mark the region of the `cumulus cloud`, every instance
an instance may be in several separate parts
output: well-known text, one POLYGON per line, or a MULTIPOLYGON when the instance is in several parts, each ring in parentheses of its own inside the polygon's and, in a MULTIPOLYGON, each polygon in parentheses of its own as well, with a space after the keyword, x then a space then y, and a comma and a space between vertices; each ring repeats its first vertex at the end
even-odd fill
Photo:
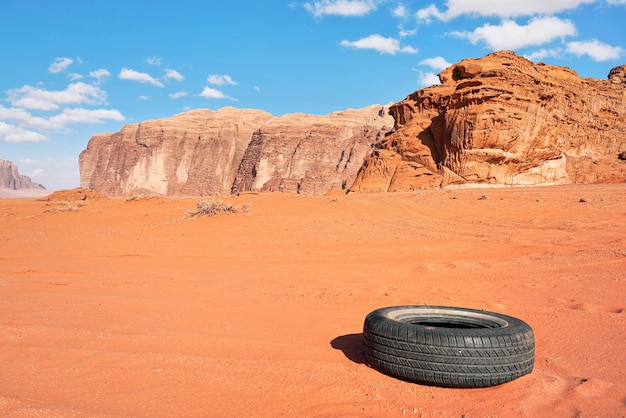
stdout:
POLYGON ((583 4, 589 3, 593 3, 598 0, 536 0, 514 1, 492 0, 446 0, 447 10, 442 11, 432 4, 425 8, 421 9, 416 13, 416 17, 420 20, 427 21, 433 18, 446 21, 456 18, 462 15, 479 16, 495 16, 505 18, 509 18, 521 16, 546 15, 558 13, 567 10, 574 9, 583 4))
POLYGON ((393 11, 393 15, 398 18, 403 18, 407 17, 408 13, 408 11, 404 5, 398 5, 393 11))
POLYGON ((172 69, 166 69, 164 78, 167 80, 173 80, 180 81, 184 80, 184 76, 180 73, 172 69))
POLYGON ((425 65, 430 67, 436 70, 442 70, 450 66, 452 64, 448 62, 443 58, 444 57, 439 56, 431 58, 427 58, 421 61, 420 62, 421 65, 425 65))
POLYGON ((559 57, 562 53, 562 48, 556 47, 554 48, 542 48, 531 53, 523 55, 524 57, 532 61, 536 62, 549 57, 559 57))
POLYGON ((305 9, 316 17, 320 17, 326 15, 353 16, 363 16, 376 9, 376 1, 372 0, 322 0, 304 4, 305 9))
POLYGON ((127 68, 123 68, 119 74, 119 78, 125 80, 136 81, 145 84, 151 84, 160 87, 165 87, 162 83, 148 74, 140 72, 127 68))
POLYGON ((65 57, 58 57, 54 59, 54 60, 50 65, 48 69, 49 73, 57 73, 67 71, 68 67, 75 61, 73 59, 65 57))
POLYGON ((94 78, 97 84, 101 83, 103 79, 110 76, 111 75, 109 71, 105 69, 97 69, 99 70, 91 71, 89 74, 90 77, 94 78))
POLYGON ((60 104, 88 104, 93 105, 102 104, 106 104, 106 92, 99 87, 81 82, 70 84, 64 91, 51 91, 26 85, 18 89, 8 90, 8 101, 14 106, 28 109, 49 111, 58 109, 60 104))
POLYGON ((50 129, 51 125, 47 119, 42 117, 32 115, 31 113, 21 108, 7 108, 0 105, 0 121, 11 121, 22 127, 36 129, 50 129))
POLYGON ((427 87, 433 85, 441 84, 438 76, 432 72, 424 72, 417 70, 418 74, 418 85, 423 87, 427 87))
POLYGON ((176 92, 168 95, 170 96, 169 97, 173 99, 176 99, 187 96, 188 94, 187 92, 183 91, 178 91, 180 92, 176 92))
POLYGON ((597 40, 593 40, 589 41, 577 41, 569 42, 566 47, 567 52, 578 56, 587 55, 596 61, 606 61, 619 59, 624 51, 622 48, 605 44, 597 40))
POLYGON ((207 81, 209 84, 221 86, 226 85, 237 85, 238 83, 233 80, 232 79, 229 75, 220 75, 214 74, 207 77, 207 81))
POLYGON ((113 109, 97 109, 71 108, 65 108, 63 112, 48 119, 51 125, 60 127, 75 124, 101 124, 108 120, 121 121, 125 120, 124 116, 117 110, 113 109))
POLYGON ((527 25, 520 25, 511 20, 505 20, 499 25, 486 24, 477 28, 472 32, 453 32, 454 35, 467 39, 473 44, 481 42, 485 43, 488 48, 496 50, 509 49, 514 49, 545 44, 550 42, 557 38, 562 38, 566 36, 571 36, 576 34, 576 27, 570 20, 563 20, 556 17, 541 17, 531 19, 527 25))
POLYGON ((0 121, 0 139, 6 142, 21 143, 34 143, 48 140, 45 136, 39 133, 21 128, 21 127, 10 124, 0 121))
POLYGON ((344 40, 340 42, 340 45, 357 49, 372 49, 384 54, 390 54, 394 55, 399 52, 406 53, 416 53, 417 50, 409 46, 400 46, 400 43, 397 39, 389 37, 384 37, 378 34, 374 34, 356 41, 350 41, 344 40))
POLYGON ((201 97, 203 97, 211 99, 223 99, 230 98, 227 96, 221 91, 220 90, 208 87, 207 88, 206 86, 200 94, 201 97))
POLYGON ((62 130, 68 125, 80 123, 91 124, 100 124, 107 120, 121 121, 125 120, 124 116, 117 110, 97 109, 92 110, 81 108, 66 108, 59 114, 49 117, 44 117, 36 116, 23 109, 17 108, 6 108, 0 105, 0 121, 11 122, 21 129, 31 129, 43 131, 52 130, 62 130))

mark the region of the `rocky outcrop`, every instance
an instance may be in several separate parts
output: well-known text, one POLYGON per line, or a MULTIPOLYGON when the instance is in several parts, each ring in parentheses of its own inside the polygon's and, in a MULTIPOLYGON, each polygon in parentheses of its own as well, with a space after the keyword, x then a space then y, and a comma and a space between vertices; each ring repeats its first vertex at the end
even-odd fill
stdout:
POLYGON ((297 114, 275 117, 263 111, 228 107, 215 111, 201 109, 182 113, 171 118, 147 121, 124 126, 120 132, 93 136, 79 158, 81 187, 111 196, 126 195, 136 193, 188 196, 197 196, 246 191, 280 191, 308 194, 319 194, 334 188, 347 188, 352 184, 366 154, 393 126, 393 119, 383 106, 376 105, 358 110, 348 110, 324 116, 297 114))
POLYGON ((20 175, 18 168, 13 162, 4 159, 0 159, 0 188, 3 188, 11 190, 34 189, 45 190, 45 187, 40 184, 32 182, 28 176, 20 175))
POLYGON ((389 109, 395 120, 394 132, 377 143, 372 153, 367 156, 351 190, 364 192, 403 191, 451 185, 543 185, 588 182, 620 182, 626 180, 626 164, 617 157, 626 150, 626 66, 613 68, 606 80, 580 78, 575 72, 567 68, 534 63, 507 50, 491 54, 481 59, 466 59, 438 74, 442 84, 416 91, 389 109))
POLYGON ((393 120, 388 114, 388 110, 381 106, 375 105, 362 109, 337 112, 324 116, 301 114, 291 114, 272 119, 253 134, 252 138, 241 164, 232 189, 234 193, 247 190, 270 191, 278 191, 303 194, 321 194, 332 189, 347 189, 353 182, 366 154, 371 150, 373 144, 383 138, 393 125, 393 120))
POLYGON ((81 187, 111 196, 141 193, 168 195, 203 195, 218 194, 230 191, 239 165, 253 132, 273 117, 268 112, 227 107, 216 111, 202 109, 181 113, 171 118, 161 119, 126 125, 118 133, 97 135, 91 138, 86 149, 79 156, 81 187))

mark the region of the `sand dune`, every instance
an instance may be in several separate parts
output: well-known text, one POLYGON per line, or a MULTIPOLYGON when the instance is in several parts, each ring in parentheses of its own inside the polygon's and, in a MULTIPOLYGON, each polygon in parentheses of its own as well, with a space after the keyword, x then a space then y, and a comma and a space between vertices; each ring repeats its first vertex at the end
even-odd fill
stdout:
POLYGON ((188 218, 199 199, 112 199, 53 194, 49 200, 0 198, 0 415, 8 417, 89 416, 399 416, 626 416, 626 184, 504 189, 454 190, 378 195, 341 194, 313 197, 278 194, 248 194, 224 199, 248 209, 248 213, 188 218), (448 389, 411 384, 383 375, 364 365, 361 346, 364 315, 379 307, 404 304, 449 305, 491 310, 519 317, 534 327, 536 343, 536 367, 531 374, 501 386, 483 389, 448 389))

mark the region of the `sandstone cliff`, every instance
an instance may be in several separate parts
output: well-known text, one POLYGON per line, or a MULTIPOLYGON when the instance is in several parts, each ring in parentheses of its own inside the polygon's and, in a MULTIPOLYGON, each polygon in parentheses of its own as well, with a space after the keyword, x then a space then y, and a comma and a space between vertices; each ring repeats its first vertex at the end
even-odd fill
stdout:
POLYGON ((467 59, 439 73, 441 84, 417 91, 389 109, 395 120, 394 132, 376 144, 373 152, 367 156, 351 190, 364 192, 403 191, 457 184, 482 185, 544 185, 580 182, 620 182, 626 180, 626 164, 620 159, 626 149, 626 65, 610 70, 608 80, 584 79, 568 68, 533 63, 507 50, 491 54, 481 59, 467 59))
POLYGON ((371 150, 373 144, 382 138, 393 127, 393 120, 388 114, 388 109, 377 105, 362 109, 337 112, 324 116, 301 114, 292 114, 274 118, 254 133, 241 164, 232 189, 234 193, 247 190, 272 191, 307 194, 321 194, 332 189, 347 189, 353 182, 366 154, 371 150))
POLYGON ((297 114, 275 117, 263 111, 228 107, 215 111, 201 109, 182 113, 171 118, 147 121, 124 126, 120 132, 93 136, 79 158, 81 187, 112 196, 136 193, 156 193, 164 195, 197 196, 255 190, 318 194, 334 188, 348 188, 352 183, 367 151, 393 127, 393 120, 386 107, 375 105, 359 110, 348 110, 324 116, 297 114))
POLYGON ((28 176, 20 175, 18 168, 13 162, 4 159, 0 159, 0 188, 3 188, 11 190, 32 189, 36 189, 45 190, 45 188, 40 184, 32 182, 28 176))

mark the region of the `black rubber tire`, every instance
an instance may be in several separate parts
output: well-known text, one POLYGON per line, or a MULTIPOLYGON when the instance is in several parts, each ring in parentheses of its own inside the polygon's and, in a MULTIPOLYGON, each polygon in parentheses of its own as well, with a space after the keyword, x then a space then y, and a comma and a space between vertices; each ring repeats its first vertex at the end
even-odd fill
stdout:
POLYGON ((398 306, 379 309, 367 315, 364 325, 365 360, 370 366, 387 375, 411 382, 436 386, 458 388, 478 388, 499 385, 513 380, 531 372, 534 365, 535 344, 533 331, 529 325, 517 318, 497 313, 464 308, 433 306, 398 306))

